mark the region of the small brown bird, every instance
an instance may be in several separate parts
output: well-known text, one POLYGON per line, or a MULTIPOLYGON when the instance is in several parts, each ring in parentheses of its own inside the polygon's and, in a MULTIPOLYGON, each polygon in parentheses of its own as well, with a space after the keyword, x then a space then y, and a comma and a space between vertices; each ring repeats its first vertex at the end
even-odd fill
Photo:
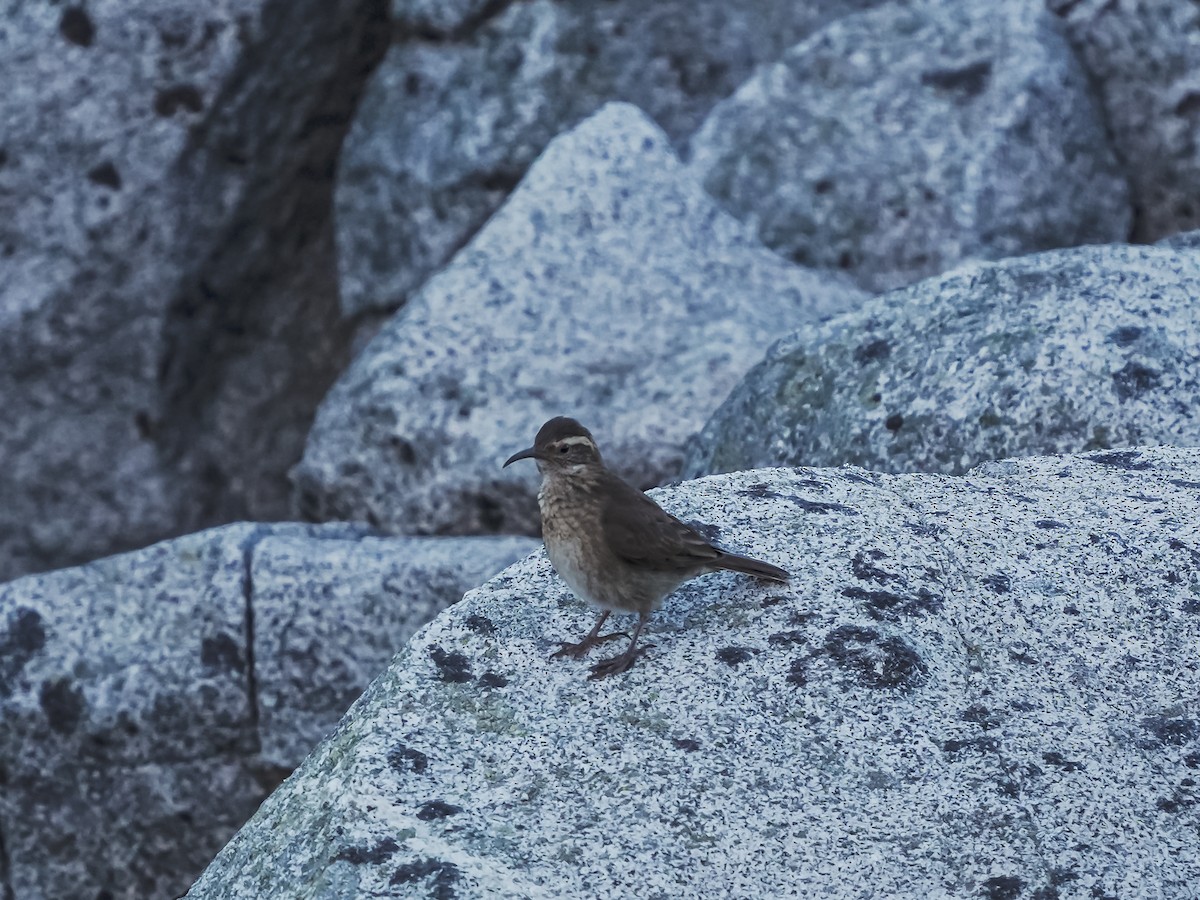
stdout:
POLYGON ((626 636, 622 633, 599 634, 611 611, 637 612, 640 618, 626 651, 593 666, 589 678, 596 679, 626 671, 646 649, 635 646, 652 610, 685 580, 718 570, 730 570, 773 581, 787 582, 789 573, 769 563, 727 552, 712 545, 696 530, 667 513, 651 499, 606 468, 591 433, 573 418, 556 417, 543 424, 532 447, 512 455, 503 465, 530 458, 535 459, 543 481, 538 495, 546 551, 555 569, 577 596, 605 610, 593 629, 579 642, 562 644, 553 657, 580 658, 599 643, 626 636))

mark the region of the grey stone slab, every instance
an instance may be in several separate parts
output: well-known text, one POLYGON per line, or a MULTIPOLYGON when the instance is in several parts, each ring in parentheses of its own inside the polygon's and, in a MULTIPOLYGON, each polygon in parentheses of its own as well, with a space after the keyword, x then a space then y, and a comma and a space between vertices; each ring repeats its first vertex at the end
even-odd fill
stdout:
POLYGON ((1103 114, 1071 48, 1039 0, 1001 1, 890 4, 837 20, 756 72, 732 97, 717 104, 689 144, 692 168, 715 198, 753 227, 767 245, 802 265, 851 273, 868 290, 889 290, 944 271, 962 260, 998 258, 1066 246, 1128 239, 1132 214, 1128 186, 1107 138, 1103 114))
POLYGON ((517 537, 417 538, 331 537, 315 541, 309 534, 265 537, 255 548, 252 570, 255 623, 255 649, 261 756, 267 764, 289 770, 297 766, 333 727, 366 686, 419 628, 487 579, 540 545, 531 538, 517 537))
POLYGON ((82 897, 140 898, 178 896, 231 835, 315 744, 416 629, 509 562, 532 549, 528 538, 388 539, 368 537, 360 527, 285 524, 228 526, 71 569, 31 576, 0 586, 0 847, 4 853, 0 896, 34 900, 82 897))
POLYGON ((891 471, 961 472, 985 460, 1031 454, 1117 448, 1153 442, 1200 446, 1200 360, 1196 338, 1200 330, 1200 269, 1194 254, 1157 248, 1117 245, 1071 249, 967 267, 874 300, 856 312, 781 340, 730 395, 690 447, 685 472, 691 475, 768 465, 851 463, 891 471))
POLYGON ((794 267, 761 246, 742 224, 723 212, 685 172, 663 132, 631 105, 613 104, 551 143, 507 202, 482 231, 362 351, 322 404, 294 478, 298 512, 307 520, 352 519, 402 533, 535 532, 535 472, 501 472, 503 459, 529 444, 541 423, 555 414, 575 414, 603 435, 608 461, 641 486, 650 486, 676 474, 685 441, 780 332, 858 304, 864 295, 843 281, 794 267))
POLYGON ((0 441, 0 578, 74 564, 237 517, 280 517, 287 509, 286 468, 296 461, 311 414, 347 353, 350 329, 338 325, 330 211, 333 162, 371 56, 367 38, 382 0, 281 4, 250 0, 202 6, 181 0, 99 0, 87 4, 7 0, 0 4, 0 211, 0 392, 5 406, 0 441))
POLYGON ((880 0, 807 0, 803 4, 758 0, 740 3, 621 0, 617 2, 506 2, 394 0, 398 37, 365 93, 340 160, 336 198, 341 298, 347 313, 396 309, 471 238, 503 201, 550 140, 613 100, 631 102, 644 110, 676 141, 694 130, 713 103, 732 92, 751 71, 835 16, 874 5, 880 0))
POLYGON ((530 557, 444 613, 413 639, 334 732, 221 853, 188 894, 194 900, 264 896, 647 897, 807 896, 812 897, 1183 897, 1200 878, 1196 777, 1200 756, 1200 449, 1149 449, 994 463, 962 476, 876 475, 856 468, 760 470, 702 479, 655 493, 678 516, 713 523, 723 544, 779 563, 795 573, 789 587, 765 586, 725 573, 691 582, 666 601, 649 626, 653 647, 625 677, 590 683, 586 664, 546 659, 556 640, 583 632, 595 615, 572 597, 541 555, 530 557))

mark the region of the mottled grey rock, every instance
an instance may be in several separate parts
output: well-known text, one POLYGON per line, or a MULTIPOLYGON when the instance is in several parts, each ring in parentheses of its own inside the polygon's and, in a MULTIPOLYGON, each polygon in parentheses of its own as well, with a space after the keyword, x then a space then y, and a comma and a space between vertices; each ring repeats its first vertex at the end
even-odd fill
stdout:
POLYGON ((1197 229, 1168 236, 1157 241, 1156 246, 1164 247, 1176 250, 1187 251, 1200 250, 1200 229, 1197 229))
POLYGON ((1200 7, 1188 0, 1047 0, 1047 6, 1061 17, 1066 32, 1098 90, 1114 146, 1133 189, 1135 213, 1133 237, 1146 242, 1180 230, 1200 228, 1200 146, 1195 137, 1200 130, 1200 7))
POLYGON ((665 135, 632 106, 612 103, 551 144, 507 202, 482 231, 397 314, 358 357, 323 402, 294 476, 298 508, 305 519, 355 519, 404 533, 536 532, 535 471, 500 471, 505 457, 529 444, 541 423, 555 414, 574 414, 596 431, 608 461, 642 487, 676 474, 685 442, 779 332, 856 304, 863 295, 845 283, 792 266, 762 247, 743 225, 721 210, 684 171, 665 135))
POLYGON ((1131 215, 1128 188, 1107 140, 1102 115, 1074 54, 1039 0, 894 4, 838 20, 759 71, 729 99, 717 105, 690 144, 693 169, 713 195, 756 229, 764 243, 800 264, 847 271, 872 291, 894 288, 937 273, 964 259, 991 259, 1065 246, 1127 239, 1131 215))
POLYGON ((420 631, 294 776, 273 795, 191 889, 190 900, 241 900, 267 896, 519 898, 652 897, 1147 898, 1188 896, 1200 878, 1197 785, 1200 768, 1200 451, 1164 449, 1006 462, 962 477, 874 475, 863 470, 761 470, 691 482, 657 493, 667 509, 717 525, 723 543, 782 564, 794 573, 791 587, 767 586, 726 572, 691 582, 669 599, 649 626, 653 647, 626 676, 587 682, 587 663, 547 659, 556 640, 586 631, 595 614, 573 599, 540 555, 511 568, 420 631))
POLYGON ((409 538, 346 537, 315 541, 307 533, 266 537, 256 547, 252 568, 261 756, 268 764, 289 768, 298 765, 391 658, 416 631, 469 590, 539 546, 533 539, 521 537, 409 538))
POLYGON ((286 469, 296 461, 313 410, 346 356, 350 329, 338 326, 330 220, 332 165, 371 56, 372 14, 385 0, 287 3, 241 0, 211 6, 174 0, 65 4, 43 0, 0 0, 0 260, 0 391, 5 407, 0 442, 0 578, 82 561, 235 515, 280 516, 286 511, 286 469))
POLYGON ((347 313, 396 308, 470 238, 500 204, 551 138, 585 118, 609 100, 625 100, 641 107, 677 141, 692 132, 715 101, 729 94, 754 69, 835 16, 876 4, 880 0, 812 0, 802 3, 755 0, 740 3, 622 0, 615 2, 506 2, 393 0, 401 35, 376 73, 366 93, 340 159, 336 199, 341 298, 347 313))
POLYGON ((1010 456, 1124 447, 1152 442, 1200 446, 1200 304, 1200 260, 1193 254, 1156 248, 1115 245, 1057 251, 989 264, 971 265, 872 301, 857 312, 780 340, 727 398, 690 447, 684 472, 691 475, 769 465, 853 463, 882 470, 960 472, 984 460, 1010 456))
POLYGON ((347 526, 284 525, 231 525, 72 569, 31 576, 0 586, 0 805, 0 841, 6 865, 0 896, 36 900, 67 897, 176 897, 277 783, 297 764, 419 625, 532 546, 522 539, 380 540, 347 526))

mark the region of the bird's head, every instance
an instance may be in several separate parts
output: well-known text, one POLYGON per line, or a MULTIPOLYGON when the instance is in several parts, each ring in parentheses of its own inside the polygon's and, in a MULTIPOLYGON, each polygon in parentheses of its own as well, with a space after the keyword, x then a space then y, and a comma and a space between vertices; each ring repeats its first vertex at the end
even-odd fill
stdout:
POLYGON ((574 419, 560 416, 547 421, 540 429, 532 446, 513 455, 504 463, 504 468, 516 461, 530 458, 536 460, 539 470, 543 475, 568 474, 578 474, 590 468, 603 465, 599 450, 590 432, 574 419))

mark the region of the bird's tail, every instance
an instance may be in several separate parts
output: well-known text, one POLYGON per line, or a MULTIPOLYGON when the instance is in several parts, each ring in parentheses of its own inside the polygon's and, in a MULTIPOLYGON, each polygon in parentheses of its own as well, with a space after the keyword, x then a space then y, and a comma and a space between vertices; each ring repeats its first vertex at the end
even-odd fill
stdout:
POLYGON ((717 568, 730 570, 773 581, 782 582, 787 582, 790 576, 788 572, 774 565, 756 559, 725 552, 712 564, 717 568))

